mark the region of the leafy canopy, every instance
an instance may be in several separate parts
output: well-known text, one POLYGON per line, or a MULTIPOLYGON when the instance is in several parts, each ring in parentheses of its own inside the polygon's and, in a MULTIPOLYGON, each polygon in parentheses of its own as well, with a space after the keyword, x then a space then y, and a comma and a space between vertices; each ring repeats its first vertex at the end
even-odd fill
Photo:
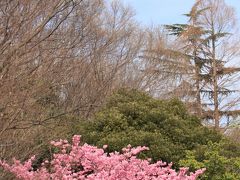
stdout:
POLYGON ((91 144, 97 145, 100 147, 105 144, 109 144, 108 151, 118 151, 129 144, 136 146, 138 145, 150 147, 150 151, 141 154, 142 157, 151 157, 154 162, 160 159, 167 162, 174 162, 176 166, 178 161, 185 156, 185 150, 191 150, 198 146, 205 145, 208 141, 217 142, 221 139, 221 135, 215 131, 201 125, 201 121, 188 113, 183 103, 176 99, 168 100, 161 100, 155 99, 144 93, 139 91, 122 89, 115 93, 108 101, 103 109, 99 111, 91 121, 79 124, 73 133, 79 133, 83 134, 83 140, 91 144))

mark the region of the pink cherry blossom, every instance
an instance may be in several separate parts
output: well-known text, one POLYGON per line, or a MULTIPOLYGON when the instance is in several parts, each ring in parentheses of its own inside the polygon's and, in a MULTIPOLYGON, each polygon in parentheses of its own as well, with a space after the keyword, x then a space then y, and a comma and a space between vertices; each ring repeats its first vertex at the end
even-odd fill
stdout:
POLYGON ((149 180, 194 180, 205 171, 205 169, 201 169, 187 176, 188 168, 181 168, 179 172, 177 172, 171 168, 172 164, 168 164, 161 161, 151 164, 149 160, 142 160, 137 158, 136 155, 143 151, 149 149, 146 147, 137 147, 133 148, 129 145, 123 149, 123 153, 115 152, 109 154, 103 151, 108 147, 104 145, 103 149, 86 144, 80 146, 80 136, 76 135, 72 137, 72 145, 65 140, 61 140, 57 142, 51 140, 51 144, 61 149, 60 153, 53 155, 53 160, 49 161, 45 160, 41 167, 34 171, 32 167, 32 163, 36 157, 32 157, 27 161, 23 163, 14 159, 13 164, 10 165, 4 161, 0 161, 0 165, 6 170, 14 174, 18 179, 27 180, 51 180, 49 179, 58 180, 104 180, 138 180, 142 179, 149 180))

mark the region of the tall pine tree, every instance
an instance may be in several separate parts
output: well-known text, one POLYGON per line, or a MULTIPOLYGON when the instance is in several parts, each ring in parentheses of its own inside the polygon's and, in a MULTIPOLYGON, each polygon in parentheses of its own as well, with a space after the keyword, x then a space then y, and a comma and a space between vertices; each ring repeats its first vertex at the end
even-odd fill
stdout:
POLYGON ((227 123, 233 117, 240 115, 240 110, 236 109, 240 99, 234 93, 238 91, 232 89, 234 86, 234 81, 238 79, 240 68, 229 66, 229 60, 232 60, 237 54, 237 44, 232 40, 234 35, 232 33, 235 24, 234 11, 231 7, 227 6, 223 0, 197 0, 193 6, 189 14, 185 14, 189 19, 188 24, 183 24, 165 25, 172 35, 179 37, 182 41, 184 45, 181 52, 189 61, 193 68, 192 72, 193 74, 191 78, 187 77, 179 87, 185 91, 181 86, 185 85, 191 92, 190 94, 182 93, 186 96, 193 96, 192 101, 188 102, 193 112, 194 112, 206 120, 212 120, 212 123, 216 129, 220 129, 221 125, 221 121, 227 123))

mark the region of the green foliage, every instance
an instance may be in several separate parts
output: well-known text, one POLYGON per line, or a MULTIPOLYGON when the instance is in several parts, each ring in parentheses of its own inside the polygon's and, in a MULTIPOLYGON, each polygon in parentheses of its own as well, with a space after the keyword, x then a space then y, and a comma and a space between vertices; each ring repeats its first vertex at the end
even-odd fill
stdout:
POLYGON ((158 100, 151 97, 144 93, 133 90, 120 90, 111 97, 104 108, 98 112, 93 120, 89 122, 81 123, 75 129, 75 134, 82 134, 85 141, 90 144, 101 146, 105 144, 109 145, 108 150, 111 151, 120 150, 127 145, 130 144, 134 146, 143 145, 150 147, 150 151, 141 155, 144 157, 146 156, 151 158, 155 161, 160 159, 169 162, 174 162, 177 168, 178 161, 184 157, 186 150, 192 150, 196 147, 202 146, 209 141, 217 142, 221 139, 221 135, 214 131, 202 126, 199 119, 189 114, 188 113, 183 103, 176 99, 168 100, 158 100))
POLYGON ((186 152, 186 156, 185 159, 181 160, 179 162, 181 166, 188 166, 190 167, 190 171, 193 171, 199 168, 204 167, 207 169, 203 176, 202 175, 201 179, 208 180, 239 180, 240 178, 240 156, 238 157, 234 157, 237 156, 240 152, 240 145, 238 145, 234 143, 227 140, 224 140, 219 143, 213 143, 209 142, 204 148, 204 150, 200 151, 195 150, 189 151, 186 152), (230 147, 228 146, 235 147, 231 150, 226 148, 226 147, 230 147), (235 152, 236 148, 237 149, 239 150, 235 152))

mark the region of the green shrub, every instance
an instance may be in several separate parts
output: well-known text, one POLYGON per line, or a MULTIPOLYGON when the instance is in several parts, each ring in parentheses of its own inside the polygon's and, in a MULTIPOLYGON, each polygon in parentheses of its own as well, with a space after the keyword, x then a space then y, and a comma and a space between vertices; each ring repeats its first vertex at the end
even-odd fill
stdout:
POLYGON ((182 166, 186 166, 190 167, 190 171, 193 171, 200 168, 204 167, 207 169, 203 176, 202 175, 201 179, 208 180, 240 180, 240 156, 236 157, 240 152, 240 145, 232 142, 228 140, 223 140, 219 143, 213 143, 209 142, 206 146, 202 147, 203 149, 199 151, 199 149, 190 151, 186 151, 186 156, 184 159, 180 160, 180 165, 182 166), (226 147, 230 147, 235 147, 231 150, 226 148, 226 147))
POLYGON ((203 126, 198 118, 189 114, 185 108, 184 104, 178 100, 174 99, 170 100, 158 100, 151 97, 144 93, 134 90, 120 90, 113 95, 108 101, 103 109, 102 108, 90 122, 80 123, 73 133, 83 135, 83 140, 90 144, 101 146, 105 144, 109 144, 108 151, 118 151, 127 145, 130 144, 134 146, 139 145, 144 145, 149 147, 150 151, 142 155, 143 157, 147 156, 151 158, 155 161, 160 159, 169 162, 174 162, 176 168, 179 160, 185 157, 186 150, 192 150, 197 147, 207 144, 208 141, 217 142, 222 138, 220 134, 203 126))

